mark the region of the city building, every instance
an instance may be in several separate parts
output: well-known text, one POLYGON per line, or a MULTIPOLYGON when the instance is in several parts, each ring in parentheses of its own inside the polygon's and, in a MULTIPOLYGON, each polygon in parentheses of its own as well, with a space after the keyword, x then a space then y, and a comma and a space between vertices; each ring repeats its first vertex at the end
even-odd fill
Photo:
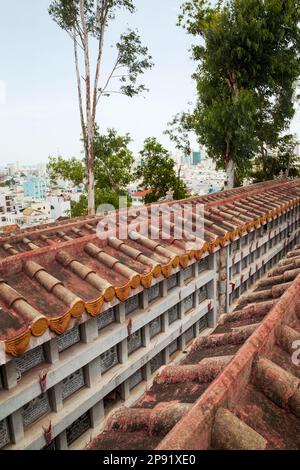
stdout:
POLYGON ((47 185, 45 179, 40 177, 34 176, 30 176, 28 180, 24 183, 24 195, 32 198, 39 199, 45 199, 47 195, 47 190, 48 192, 47 185))
POLYGON ((132 200, 132 205, 135 206, 143 205, 144 203, 144 199, 151 191, 151 189, 146 189, 148 190, 142 190, 134 192, 131 194, 132 200))
MULTIPOLYGON (((192 447, 196 444, 200 431, 197 422, 203 414, 197 401, 195 410, 190 408, 200 395, 198 384, 188 384, 194 369, 181 369, 187 378, 183 386, 190 391, 187 401, 181 405, 174 403, 179 386, 165 386, 165 396, 159 391, 157 409, 146 411, 140 401, 141 410, 123 409, 136 403, 162 366, 187 358, 192 361, 194 345, 188 357, 185 353, 195 339, 199 349, 207 344, 218 348, 218 355, 232 356, 252 333, 265 338, 270 329, 256 328, 257 318, 274 306, 281 295, 291 287, 292 296, 297 294, 292 282, 297 273, 299 252, 281 262, 289 251, 300 243, 300 180, 278 180, 189 199, 189 204, 204 204, 204 237, 194 249, 184 241, 164 237, 159 222, 155 223, 160 238, 152 240, 132 231, 127 240, 120 240, 108 232, 106 240, 100 240, 95 232, 100 217, 83 217, 47 225, 0 239, 0 448, 5 449, 83 449, 92 438, 99 436, 93 443, 101 448, 103 425, 109 432, 117 430, 120 435, 111 445, 117 448, 123 438, 125 448, 170 448, 178 442, 177 426, 172 430, 175 423, 182 418, 182 426, 189 420, 192 430, 181 436, 183 444, 190 438, 192 447), (254 284, 276 265, 292 271, 279 270, 269 284, 254 284), (150 421, 154 434, 134 432, 129 423, 138 423, 137 431, 142 430, 141 415, 147 432, 150 421), (225 322, 224 335, 220 329, 211 337, 220 319, 225 322), (129 415, 123 420, 126 438, 119 428, 122 412, 129 415), (255 307, 261 300, 265 309, 255 307), (230 320, 235 328, 227 330, 230 320), (161 439, 170 439, 165 445, 161 439)), ((219 437, 224 430, 224 420, 232 410, 228 399, 220 410, 221 428, 217 427, 216 447, 223 447, 219 437)), ((233 383, 236 369, 241 384, 244 379, 243 354, 234 363, 228 375, 233 383)), ((228 363, 228 357, 207 369, 207 382, 212 381, 228 363)), ((298 410, 295 382, 291 381, 293 393, 285 395, 284 399, 292 398, 291 406, 298 410)), ((201 358, 201 351, 195 362, 187 362, 196 367, 201 358)), ((203 358, 210 357, 206 350, 203 358)), ((259 348, 260 342, 252 345, 259 348)))

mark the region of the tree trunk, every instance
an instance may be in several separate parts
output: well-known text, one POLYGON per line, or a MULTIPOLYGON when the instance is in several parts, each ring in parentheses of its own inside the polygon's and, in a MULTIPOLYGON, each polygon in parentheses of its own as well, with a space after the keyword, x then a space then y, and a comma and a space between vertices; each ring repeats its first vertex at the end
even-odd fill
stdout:
POLYGON ((234 178, 235 172, 234 163, 232 159, 229 159, 226 164, 227 183, 227 189, 231 189, 235 187, 234 186, 235 176, 234 178))
POLYGON ((87 136, 87 153, 88 189, 88 215, 95 215, 95 204, 94 181, 94 129, 91 105, 91 79, 90 72, 89 49, 89 42, 88 31, 84 9, 84 0, 80 0, 80 13, 83 32, 83 47, 84 51, 85 73, 86 101, 86 114, 87 136))

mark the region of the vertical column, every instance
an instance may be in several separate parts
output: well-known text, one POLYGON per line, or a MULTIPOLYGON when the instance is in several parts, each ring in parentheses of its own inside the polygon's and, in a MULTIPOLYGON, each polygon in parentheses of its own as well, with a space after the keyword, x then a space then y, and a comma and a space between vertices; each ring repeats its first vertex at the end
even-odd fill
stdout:
POLYGON ((144 289, 140 294, 140 304, 142 309, 147 309, 149 305, 148 290, 144 289))
POLYGON ((128 351, 127 342, 127 338, 125 339, 117 345, 119 362, 122 364, 126 363, 128 360, 128 351))
POLYGON ((56 443, 58 450, 64 450, 68 449, 68 445, 67 440, 66 430, 63 431, 63 432, 59 434, 56 438, 56 443))
POLYGON ((150 344, 150 328, 149 323, 142 328, 142 339, 143 345, 144 347, 148 347, 150 344))
POLYGON ((143 378, 145 381, 149 381, 151 377, 151 371, 150 362, 149 362, 144 365, 146 366, 143 366, 142 371, 143 378))
POLYGON ((125 321, 126 317, 125 308, 125 304, 123 301, 116 306, 116 321, 120 323, 126 322, 125 321))
POLYGON ((165 280, 161 281, 159 286, 160 292, 160 297, 167 297, 168 293, 168 290, 167 279, 163 279, 165 280))
POLYGON ((59 382, 59 383, 49 389, 48 392, 52 411, 58 412, 63 409, 62 389, 62 382, 59 382))
POLYGON ((20 442, 24 437, 24 431, 23 420, 21 412, 21 408, 10 415, 9 419, 10 423, 10 428, 11 432, 12 442, 16 444, 20 442))
POLYGON ((90 411, 91 427, 94 428, 100 424, 103 420, 105 416, 103 399, 101 400, 93 406, 90 411))
POLYGON ((125 380, 120 386, 121 394, 121 399, 124 401, 128 400, 130 395, 130 387, 129 380, 125 380))
POLYGON ((163 360, 164 364, 168 364, 170 360, 169 347, 168 345, 163 351, 163 360))
POLYGON ((57 337, 53 338, 49 341, 44 344, 44 349, 45 355, 47 362, 51 363, 53 364, 58 362, 59 360, 59 352, 58 350, 57 337))
POLYGON ((93 342, 98 336, 97 320, 96 318, 92 318, 81 325, 81 338, 82 342, 87 344, 93 342))
POLYGON ((101 371, 99 357, 89 363, 84 367, 84 371, 85 383, 88 387, 93 387, 99 380, 101 376, 101 371))
POLYGON ((167 332, 169 324, 168 326, 168 313, 167 311, 163 313, 161 317, 162 325, 162 332, 167 332))
POLYGON ((17 385, 18 377, 18 373, 15 360, 10 361, 4 365, 2 370, 3 376, 4 387, 8 389, 12 389, 13 388, 17 385))

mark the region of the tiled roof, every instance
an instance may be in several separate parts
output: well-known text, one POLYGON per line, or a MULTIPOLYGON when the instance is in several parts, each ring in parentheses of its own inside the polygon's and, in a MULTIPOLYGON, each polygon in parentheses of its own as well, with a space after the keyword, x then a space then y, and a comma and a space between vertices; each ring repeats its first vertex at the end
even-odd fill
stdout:
MULTIPOLYGON (((169 277, 177 266, 185 268, 191 259, 199 259, 208 251, 212 251, 257 226, 299 204, 300 200, 300 179, 291 181, 275 181, 226 191, 207 196, 192 198, 178 203, 182 205, 203 203, 205 220, 204 231, 204 240, 197 239, 197 249, 190 249, 185 241, 180 241, 173 238, 164 240, 160 225, 160 219, 156 220, 154 229, 158 231, 159 239, 154 241, 135 233, 124 242, 108 234, 106 240, 100 240, 95 233, 100 217, 85 217, 61 222, 0 238, 0 340, 4 346, 6 352, 14 356, 20 356, 28 346, 31 336, 43 336, 49 329, 57 334, 64 332, 70 325, 71 317, 79 318, 84 314, 93 316, 101 314, 104 302, 110 302, 116 297, 123 302, 140 286, 148 288, 156 278, 162 276, 169 277)), ((118 212, 119 222, 124 218, 124 212, 118 212)))
POLYGON ((210 336, 195 339, 189 352, 179 365, 168 365, 161 368, 155 377, 153 385, 132 408, 121 408, 108 419, 104 431, 87 446, 91 449, 147 449, 170 450, 218 449, 227 450, 300 449, 300 353, 296 353, 296 345, 300 351, 300 244, 264 278, 257 283, 253 292, 242 296, 233 312, 222 316, 216 329, 210 336))

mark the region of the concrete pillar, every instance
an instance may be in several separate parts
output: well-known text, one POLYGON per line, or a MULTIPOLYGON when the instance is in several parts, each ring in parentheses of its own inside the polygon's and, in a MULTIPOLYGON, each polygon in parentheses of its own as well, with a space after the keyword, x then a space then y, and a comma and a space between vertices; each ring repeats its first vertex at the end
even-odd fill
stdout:
POLYGON ((59 383, 52 387, 48 390, 51 407, 53 411, 58 412, 63 409, 62 389, 62 382, 59 382, 59 383))
POLYGON ((169 324, 168 326, 168 312, 164 312, 166 313, 162 314, 161 318, 162 324, 162 332, 167 332, 169 324))
POLYGON ((68 448, 66 432, 66 430, 63 431, 63 432, 59 434, 56 438, 56 443, 58 451, 59 450, 67 450, 68 448))
POLYGON ((24 432, 23 419, 21 413, 21 408, 10 415, 10 426, 12 442, 16 444, 20 442, 24 437, 24 432))
POLYGON ((160 297, 167 297, 168 293, 168 288, 167 279, 165 279, 161 282, 160 283, 160 297))
POLYGON ((170 361, 169 346, 167 346, 163 351, 163 360, 164 364, 168 364, 170 361))
POLYGON ((149 381, 151 377, 151 371, 150 362, 146 363, 142 370, 143 378, 145 381, 149 381))
POLYGON ((81 328, 81 339, 83 343, 87 344, 92 342, 98 337, 97 318, 95 317, 91 319, 82 324, 80 328, 81 328))
POLYGON ((104 405, 103 400, 101 400, 93 406, 90 411, 91 427, 94 428, 98 426, 103 420, 105 416, 104 405))
POLYGON ((121 399, 124 401, 128 400, 130 395, 130 387, 129 380, 127 380, 120 385, 121 395, 121 399))
POLYGON ((6 389, 10 389, 14 388, 17 384, 18 378, 18 374, 16 366, 15 360, 11 360, 3 366, 2 372, 3 374, 3 378, 4 386, 6 389))
POLYGON ((118 344, 118 354, 119 362, 122 364, 126 363, 128 360, 128 354, 127 339, 124 340, 118 344))
POLYGON ((147 309, 149 305, 148 290, 144 289, 140 294, 140 304, 142 309, 147 309))
POLYGON ((196 279, 199 275, 199 271, 198 266, 199 268, 198 262, 195 262, 192 266, 193 271, 193 275, 196 279))
POLYGON ((199 333, 199 321, 198 321, 193 325, 194 335, 195 338, 198 337, 199 333))
POLYGON ((179 350, 183 351, 184 350, 186 346, 185 333, 183 333, 178 339, 178 346, 179 350))
POLYGON ((116 321, 120 323, 126 322, 125 321, 126 317, 125 308, 125 304, 123 301, 116 306, 116 321))
POLYGON ((198 289, 194 292, 193 297, 193 302, 194 308, 197 308, 199 304, 199 294, 198 289))
POLYGON ((93 387, 99 380, 101 376, 101 372, 99 364, 99 358, 96 358, 85 366, 84 368, 84 372, 85 382, 88 387, 93 387))
POLYGON ((183 287, 185 286, 184 279, 183 270, 180 270, 178 273, 178 283, 179 287, 183 287))
POLYGON ((178 304, 178 317, 179 319, 183 319, 184 315, 184 312, 183 301, 180 301, 178 304))
POLYGON ((148 347, 150 344, 150 328, 149 323, 142 328, 142 342, 144 347, 148 347))
POLYGON ((58 362, 59 360, 59 353, 58 349, 57 338, 52 338, 52 339, 44 344, 44 349, 45 355, 47 362, 48 362, 53 364, 58 362))

